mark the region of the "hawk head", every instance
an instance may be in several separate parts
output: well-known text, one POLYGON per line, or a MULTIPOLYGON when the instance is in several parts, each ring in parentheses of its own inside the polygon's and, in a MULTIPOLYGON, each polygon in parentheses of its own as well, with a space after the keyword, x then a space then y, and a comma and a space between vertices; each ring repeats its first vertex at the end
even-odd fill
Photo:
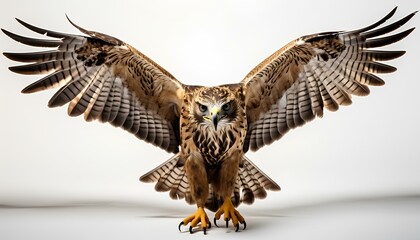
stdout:
POLYGON ((199 124, 203 124, 215 129, 223 128, 223 126, 233 122, 234 119, 237 118, 238 114, 239 105, 235 94, 230 88, 222 86, 216 87, 203 87, 198 89, 195 95, 192 103, 193 105, 193 109, 194 117, 199 124))

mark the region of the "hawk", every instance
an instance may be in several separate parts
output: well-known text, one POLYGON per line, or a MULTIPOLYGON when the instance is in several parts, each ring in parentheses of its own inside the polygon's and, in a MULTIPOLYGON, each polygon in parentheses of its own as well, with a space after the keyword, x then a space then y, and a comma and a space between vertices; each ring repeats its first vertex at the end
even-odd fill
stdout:
POLYGON ((59 88, 48 103, 48 107, 59 107, 68 104, 68 116, 78 116, 83 114, 86 121, 98 120, 126 130, 141 139, 175 155, 139 179, 144 182, 155 182, 156 191, 168 191, 172 199, 184 199, 190 204, 196 204, 197 210, 181 222, 178 227, 188 226, 191 233, 198 225, 205 232, 212 225, 204 208, 215 211, 214 223, 223 216, 227 226, 231 220, 237 232, 241 224, 246 228, 245 218, 235 209, 241 203, 252 204, 256 198, 265 198, 268 190, 281 190, 278 185, 244 155, 250 150, 255 151, 279 139, 291 129, 301 126, 317 117, 322 117, 324 109, 335 111, 342 105, 351 105, 352 95, 363 96, 370 94, 368 86, 381 86, 385 82, 375 74, 395 72, 396 68, 379 62, 401 57, 405 52, 378 50, 376 48, 392 44, 404 38, 412 32, 414 28, 397 33, 392 33, 410 20, 416 12, 386 26, 378 27, 394 15, 396 8, 375 24, 357 30, 324 32, 300 37, 281 48, 251 70, 241 82, 211 87, 185 85, 151 59, 128 44, 114 37, 101 33, 87 30, 67 20, 84 35, 65 34, 40 28, 17 19, 26 28, 49 38, 38 39, 21 36, 2 29, 8 37, 27 45, 52 49, 47 51, 24 53, 3 53, 8 59, 28 64, 10 67, 11 71, 21 74, 46 74, 46 76, 23 89, 22 93, 32 93, 53 88, 59 88))

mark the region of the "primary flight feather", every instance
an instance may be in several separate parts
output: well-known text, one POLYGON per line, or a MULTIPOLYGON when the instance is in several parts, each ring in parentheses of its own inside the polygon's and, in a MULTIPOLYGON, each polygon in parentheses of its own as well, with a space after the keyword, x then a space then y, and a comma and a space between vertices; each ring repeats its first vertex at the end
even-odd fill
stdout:
POLYGON ((41 52, 19 53, 3 53, 12 60, 29 64, 11 67, 11 71, 22 74, 47 74, 46 76, 23 89, 22 93, 32 93, 52 88, 59 88, 48 103, 49 108, 68 104, 68 114, 73 117, 83 114, 86 121, 97 120, 122 128, 143 140, 174 154, 171 158, 139 179, 145 182, 156 182, 155 189, 159 191, 169 191, 170 197, 176 199, 184 198, 188 203, 197 205, 197 211, 183 220, 179 226, 190 225, 189 232, 200 223, 204 233, 211 225, 204 207, 216 212, 214 222, 223 215, 227 225, 230 219, 238 232, 240 223, 247 227, 244 217, 235 209, 241 202, 252 204, 256 198, 264 198, 269 190, 280 190, 279 186, 244 155, 249 149, 255 151, 279 139, 290 130, 323 115, 324 108, 335 112, 342 105, 350 105, 352 95, 363 96, 370 94, 368 86, 381 86, 385 82, 375 74, 393 72, 397 68, 379 62, 399 58, 405 51, 388 51, 375 49, 397 42, 411 33, 414 28, 397 33, 393 33, 413 17, 415 12, 389 25, 378 27, 395 14, 396 8, 379 21, 367 27, 352 31, 327 32, 300 37, 281 48, 255 67, 241 82, 212 87, 186 85, 182 83, 155 62, 131 46, 118 39, 102 33, 86 30, 69 21, 85 35, 66 34, 39 28, 17 19, 24 27, 51 38, 38 39, 21 36, 2 29, 4 33, 16 41, 32 46, 53 49, 41 52))

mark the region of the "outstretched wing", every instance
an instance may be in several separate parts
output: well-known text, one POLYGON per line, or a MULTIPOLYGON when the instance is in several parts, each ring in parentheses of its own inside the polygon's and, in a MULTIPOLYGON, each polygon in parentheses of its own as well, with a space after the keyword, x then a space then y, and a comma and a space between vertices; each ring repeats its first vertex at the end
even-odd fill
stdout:
POLYGON ((184 91, 184 86, 169 73, 147 57, 129 45, 116 38, 103 34, 86 30, 76 25, 69 20, 73 25, 88 36, 82 36, 55 32, 36 27, 17 19, 22 25, 35 32, 52 38, 49 39, 35 39, 17 35, 2 29, 5 34, 17 41, 31 46, 53 48, 53 50, 39 52, 21 53, 3 53, 8 59, 31 64, 10 67, 11 71, 22 74, 50 74, 21 90, 25 93, 31 93, 57 87, 61 88, 54 95, 48 103, 48 107, 57 107, 69 103, 68 112, 69 116, 77 116, 83 114, 87 121, 98 119, 103 122, 108 122, 115 126, 120 127, 132 133, 136 136, 169 152, 177 152, 179 144, 179 112, 180 104, 184 91))
POLYGON ((381 36, 397 29, 410 20, 415 12, 400 20, 382 28, 376 28, 395 14, 396 7, 389 14, 376 23, 364 28, 353 31, 329 32, 304 36, 291 42, 273 54, 253 69, 242 82, 246 92, 246 103, 249 126, 244 148, 245 153, 249 148, 254 151, 282 137, 289 130, 302 125, 318 116, 322 117, 324 107, 329 110, 334 111, 338 110, 339 105, 351 105, 351 95, 365 96, 369 94, 368 85, 375 86, 383 85, 384 81, 374 74, 394 72, 397 68, 377 62, 394 59, 403 55, 405 51, 387 51, 370 49, 389 45, 402 39, 412 32, 414 28, 389 36, 381 36))

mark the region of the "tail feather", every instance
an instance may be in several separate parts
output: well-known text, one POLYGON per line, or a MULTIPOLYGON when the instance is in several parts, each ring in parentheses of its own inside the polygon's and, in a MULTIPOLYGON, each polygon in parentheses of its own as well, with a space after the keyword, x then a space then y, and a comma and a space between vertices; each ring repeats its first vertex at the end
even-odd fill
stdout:
MULTIPOLYGON (((149 183, 156 182, 155 190, 160 192, 169 191, 169 194, 172 199, 181 199, 185 198, 185 201, 190 204, 194 204, 195 201, 190 192, 188 180, 184 167, 184 161, 178 153, 162 164, 144 175, 140 177, 140 181, 149 183)), ((251 204, 255 201, 255 198, 261 199, 265 198, 267 194, 266 190, 279 191, 280 187, 270 178, 259 169, 245 156, 242 157, 239 168, 238 175, 231 199, 234 206, 237 207, 240 203, 251 204)), ((216 211, 222 204, 224 199, 214 191, 212 185, 210 185, 208 199, 206 200, 205 207, 212 211, 216 211)))
POLYGON ((240 173, 239 172, 238 177, 240 180, 241 187, 242 191, 242 195, 241 202, 243 202, 247 204, 251 204, 253 203, 255 199, 254 194, 250 187, 248 183, 244 178, 244 174, 240 173))
POLYGON ((167 169, 164 169, 168 172, 160 178, 157 182, 155 186, 155 190, 159 192, 165 192, 170 190, 173 183, 175 182, 174 175, 175 168, 176 162, 171 162, 164 166, 167 169))
MULTIPOLYGON (((253 176, 263 187, 266 190, 276 191, 280 191, 281 190, 280 186, 276 183, 262 171, 249 159, 244 155, 242 159, 243 161, 243 167, 245 167, 249 175, 253 176)), ((241 170, 241 166, 239 169, 241 170)))
POLYGON ((156 182, 155 189, 156 191, 161 192, 170 191, 169 195, 173 199, 179 199, 186 198, 187 203, 190 203, 192 198, 190 197, 188 180, 184 170, 183 161, 178 153, 162 164, 140 177, 140 181, 148 183, 156 182))
POLYGON ((142 176, 141 176, 139 180, 146 183, 151 183, 156 182, 161 178, 168 174, 173 168, 175 162, 176 163, 179 159, 179 154, 176 154, 168 160, 160 165, 154 169, 150 171, 142 176))
POLYGON ((267 195, 266 190, 279 191, 281 188, 270 178, 265 174, 254 164, 244 155, 241 162, 238 173, 238 177, 240 180, 242 188, 242 197, 241 202, 248 204, 252 204, 255 200, 255 198, 264 199, 267 195))
POLYGON ((170 192, 169 194, 172 199, 182 199, 186 196, 185 195, 189 189, 188 179, 183 168, 174 168, 174 172, 176 176, 177 174, 177 178, 170 188, 170 192))
POLYGON ((244 161, 242 165, 244 165, 243 166, 239 168, 239 172, 238 174, 242 184, 244 197, 243 196, 242 202, 246 203, 247 204, 252 204, 255 200, 255 198, 263 199, 265 198, 267 194, 264 188, 258 179, 253 175, 253 171, 251 170, 254 170, 251 165, 247 162, 244 161))

